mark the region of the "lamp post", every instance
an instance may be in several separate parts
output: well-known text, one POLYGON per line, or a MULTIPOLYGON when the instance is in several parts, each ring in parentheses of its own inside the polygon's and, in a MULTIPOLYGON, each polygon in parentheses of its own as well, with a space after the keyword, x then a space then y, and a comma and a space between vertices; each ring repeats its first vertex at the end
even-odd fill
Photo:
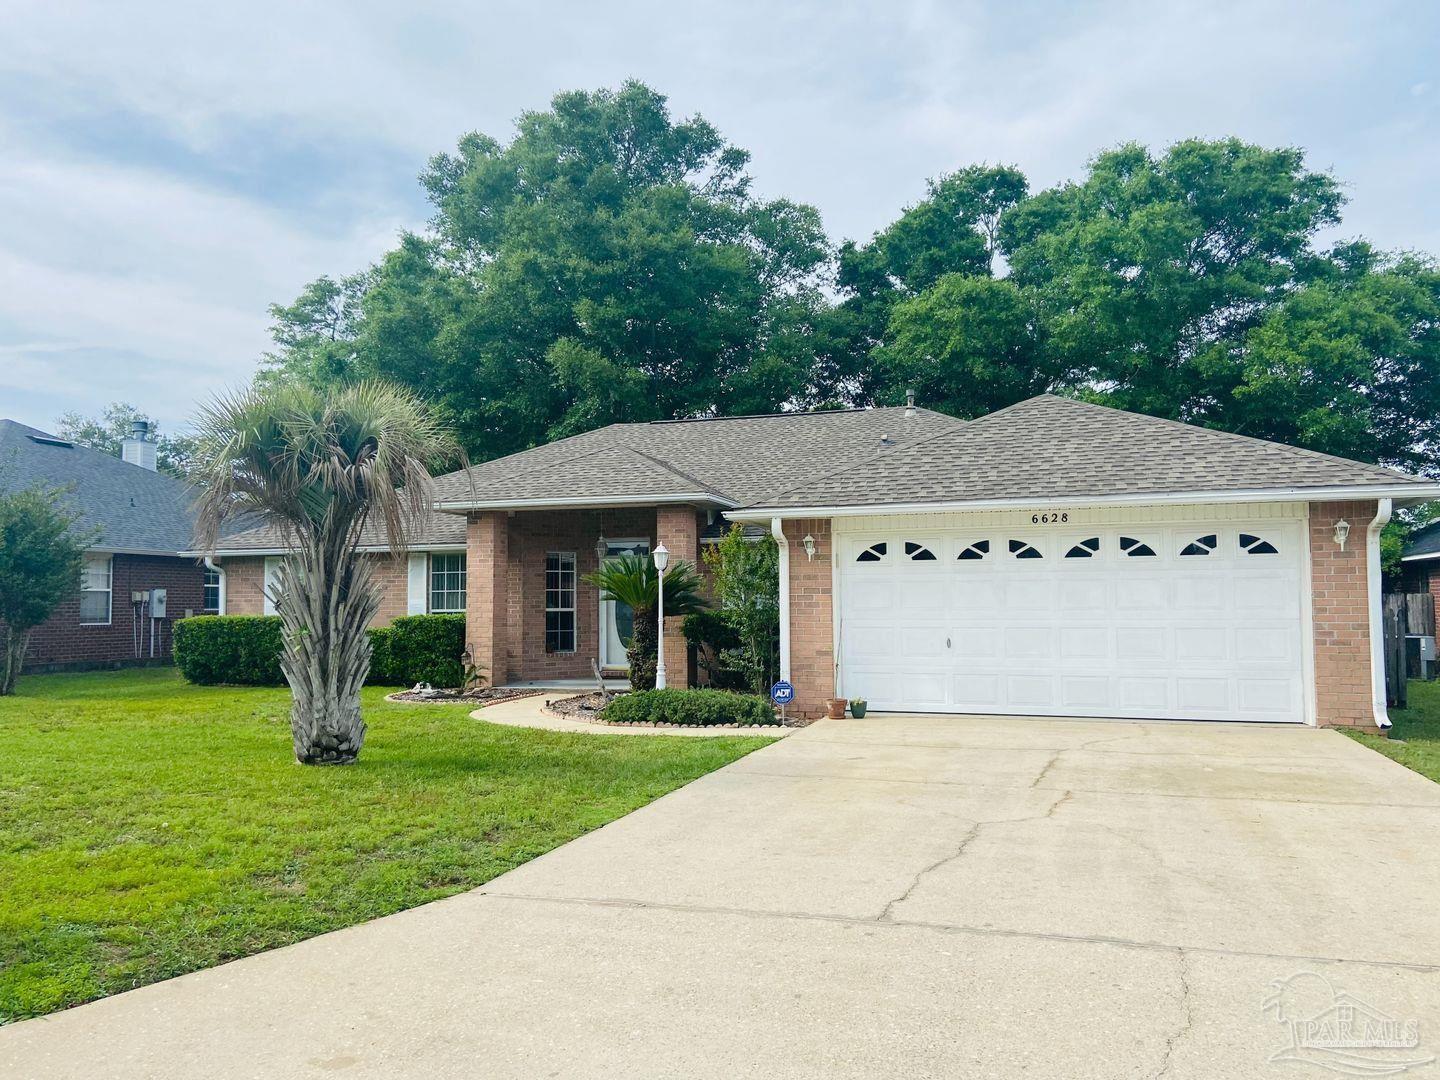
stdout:
POLYGON ((666 675, 664 651, 664 576, 669 560, 669 552, 661 542, 652 553, 653 561, 658 574, 657 635, 657 646, 656 689, 666 689, 666 675))

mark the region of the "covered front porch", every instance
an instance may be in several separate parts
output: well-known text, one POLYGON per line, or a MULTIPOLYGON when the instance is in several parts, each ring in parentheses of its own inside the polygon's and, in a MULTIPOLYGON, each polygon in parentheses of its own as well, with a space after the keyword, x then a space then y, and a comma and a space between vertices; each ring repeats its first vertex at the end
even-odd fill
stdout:
MULTIPOLYGON (((629 636, 628 609, 601 598, 598 589, 585 580, 604 560, 627 554, 647 555, 662 542, 675 560, 688 562, 703 572, 702 533, 718 530, 716 508, 686 502, 657 505, 494 508, 468 513, 466 617, 468 646, 483 676, 494 685, 531 685, 537 687, 594 686, 594 668, 598 664, 608 681, 629 682, 624 642, 629 636)), ((677 688, 695 685, 679 618, 666 618, 663 632, 668 684, 677 688)))

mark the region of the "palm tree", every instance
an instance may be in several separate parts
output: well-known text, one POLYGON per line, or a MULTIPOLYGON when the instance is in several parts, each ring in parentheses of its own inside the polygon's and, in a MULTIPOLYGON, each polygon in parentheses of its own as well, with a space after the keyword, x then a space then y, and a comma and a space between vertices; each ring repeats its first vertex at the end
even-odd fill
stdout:
MULTIPOLYGON (((633 612, 633 633, 627 648, 631 686, 638 690, 654 688, 656 677, 658 632, 658 574, 649 556, 625 555, 606 562, 598 571, 585 576, 585 580, 600 589, 604 598, 629 605, 633 612)), ((671 563, 665 574, 665 613, 667 617, 689 614, 703 609, 707 603, 702 595, 702 578, 691 565, 682 561, 671 563)))
POLYGON ((356 761, 366 732, 358 699, 372 658, 367 628, 381 601, 368 561, 356 553, 367 523, 379 528, 397 558, 405 551, 407 526, 432 498, 430 466, 456 454, 455 444, 414 396, 404 390, 375 381, 328 391, 292 384, 248 390, 217 399, 202 411, 198 424, 201 495, 197 504, 200 547, 212 551, 223 523, 239 516, 259 516, 281 527, 287 550, 273 599, 283 623, 281 666, 292 692, 292 732, 296 759, 304 764, 344 764, 356 761))

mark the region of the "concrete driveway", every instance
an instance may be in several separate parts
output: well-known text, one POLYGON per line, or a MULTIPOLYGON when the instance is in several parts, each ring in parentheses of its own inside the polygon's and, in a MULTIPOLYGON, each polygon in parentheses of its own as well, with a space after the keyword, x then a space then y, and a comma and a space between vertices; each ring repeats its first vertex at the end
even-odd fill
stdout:
POLYGON ((1333 732, 1258 726, 917 717, 822 722, 465 895, 0 1032, 0 1075, 7 1077, 427 1077, 812 1077, 1239 1078, 1386 1074, 1437 1075, 1440 1049, 1440 788, 1333 732), (1337 1015, 1393 1018, 1391 1048, 1315 1046, 1320 1027, 1285 1061, 1295 1021, 1337 1015))

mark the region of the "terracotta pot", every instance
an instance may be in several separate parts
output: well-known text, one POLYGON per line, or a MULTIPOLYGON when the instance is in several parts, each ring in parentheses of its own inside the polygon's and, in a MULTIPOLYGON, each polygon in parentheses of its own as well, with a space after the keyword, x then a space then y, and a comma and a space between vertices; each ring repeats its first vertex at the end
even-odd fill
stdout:
POLYGON ((827 718, 834 719, 839 719, 844 717, 847 703, 847 699, 840 699, 828 699, 826 703, 827 711, 827 718))

